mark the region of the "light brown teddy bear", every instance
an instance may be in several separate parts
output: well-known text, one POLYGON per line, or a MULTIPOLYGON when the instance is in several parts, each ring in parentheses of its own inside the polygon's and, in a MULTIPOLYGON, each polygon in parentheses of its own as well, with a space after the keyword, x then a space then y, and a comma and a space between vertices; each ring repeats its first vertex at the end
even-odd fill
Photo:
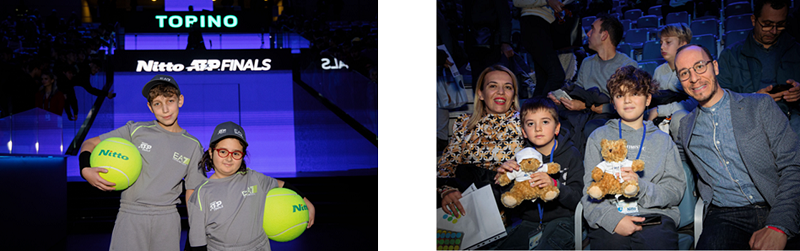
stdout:
POLYGON ((643 171, 645 163, 641 160, 635 160, 631 161, 627 159, 627 142, 625 139, 613 140, 601 139, 601 151, 604 161, 598 164, 592 171, 592 179, 594 180, 590 185, 587 190, 588 195, 595 199, 601 199, 607 194, 615 195, 620 194, 628 198, 634 197, 638 194, 639 188, 637 181, 622 181, 620 177, 620 168, 630 166, 633 172, 643 171))
POLYGON ((508 173, 499 177, 498 181, 501 186, 505 186, 514 181, 514 185, 511 190, 505 193, 501 197, 502 203, 508 208, 513 208, 519 205, 522 201, 540 198, 545 201, 553 200, 560 192, 558 188, 553 185, 540 188, 538 186, 532 187, 529 182, 531 174, 538 172, 545 172, 549 174, 556 174, 560 169, 560 165, 556 163, 550 163, 542 165, 542 154, 530 147, 523 149, 515 155, 520 165, 520 170, 508 173))

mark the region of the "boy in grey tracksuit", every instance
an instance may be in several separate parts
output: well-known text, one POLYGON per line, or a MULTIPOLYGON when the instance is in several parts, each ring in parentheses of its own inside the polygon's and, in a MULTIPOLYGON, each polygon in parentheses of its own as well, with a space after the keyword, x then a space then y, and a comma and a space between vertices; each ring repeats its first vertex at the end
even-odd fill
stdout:
POLYGON ((585 169, 583 197, 581 201, 584 207, 584 216, 590 228, 589 237, 593 249, 678 249, 677 225, 680 221, 678 207, 686 187, 686 180, 677 148, 669 135, 661 131, 650 121, 643 121, 643 113, 650 101, 652 93, 658 89, 656 84, 652 83, 650 75, 643 71, 632 66, 627 66, 619 68, 608 82, 608 88, 612 95, 612 103, 622 119, 612 119, 592 133, 587 141, 584 162, 585 169), (600 200, 589 198, 586 191, 592 182, 592 169, 603 161, 600 143, 602 139, 617 140, 621 138, 627 141, 627 160, 641 159, 644 163, 644 171, 635 173, 623 166, 622 178, 628 180, 633 177, 637 178, 640 189, 635 198, 629 199, 622 197, 607 196, 600 200), (637 215, 661 215, 661 224, 646 226, 636 225, 646 219, 637 215))
MULTIPOLYGON (((148 99, 148 105, 156 117, 155 121, 136 122, 130 121, 125 125, 112 131, 87 140, 83 143, 80 157, 81 175, 91 185, 106 191, 114 190, 114 183, 108 182, 97 174, 108 171, 103 167, 90 167, 89 159, 95 146, 102 140, 112 137, 119 137, 130 141, 137 147, 143 159, 142 169, 139 177, 132 185, 121 193, 120 207, 112 234, 110 250, 180 250, 180 218, 175 205, 181 202, 179 197, 183 189, 180 183, 185 182, 186 187, 193 188, 199 185, 205 178, 205 173, 196 166, 202 155, 202 147, 197 139, 178 126, 177 120, 178 110, 183 104, 183 97, 174 78, 164 75, 157 75, 144 86, 142 94, 148 99)), ((191 189, 186 191, 188 198, 194 190, 191 189)))

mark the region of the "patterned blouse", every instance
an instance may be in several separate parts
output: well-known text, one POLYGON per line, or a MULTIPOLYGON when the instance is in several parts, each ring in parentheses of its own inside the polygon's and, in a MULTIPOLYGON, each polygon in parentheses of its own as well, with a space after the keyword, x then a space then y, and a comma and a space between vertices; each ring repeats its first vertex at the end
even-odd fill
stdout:
POLYGON ((478 122, 475 129, 468 132, 466 127, 472 114, 464 114, 458 117, 454 125, 453 135, 438 164, 438 178, 444 178, 455 177, 456 165, 461 164, 473 164, 489 170, 496 170, 503 162, 514 158, 514 154, 525 146, 521 131, 519 112, 510 110, 504 114, 489 114, 478 122), (470 140, 465 142, 466 135, 470 140))

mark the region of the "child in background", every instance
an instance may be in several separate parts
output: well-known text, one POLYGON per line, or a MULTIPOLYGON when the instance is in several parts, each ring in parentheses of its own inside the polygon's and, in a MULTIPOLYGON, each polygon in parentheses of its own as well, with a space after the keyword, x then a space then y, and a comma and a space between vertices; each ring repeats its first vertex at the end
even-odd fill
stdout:
POLYGON ((608 81, 607 87, 612 96, 612 102, 620 118, 610 120, 592 133, 587 141, 584 163, 585 169, 583 180, 585 185, 582 201, 584 208, 584 216, 590 227, 589 236, 592 249, 602 250, 609 249, 678 249, 677 225, 680 220, 678 207, 686 187, 684 171, 681 166, 677 148, 669 136, 658 128, 650 121, 644 121, 644 112, 658 86, 647 72, 632 66, 625 66, 617 70, 608 81), (616 140, 621 138, 627 140, 628 160, 642 159, 644 163, 643 177, 632 171, 630 167, 621 167, 620 177, 624 180, 637 180, 640 187, 638 195, 630 200, 616 199, 610 196, 598 201, 589 199, 586 190, 592 179, 591 170, 603 160, 600 143, 601 139, 616 140), (662 216, 661 224, 641 227, 635 223, 644 221, 645 217, 636 217, 645 214, 656 214, 662 216))
MULTIPOLYGON (((149 110, 155 115, 156 121, 137 122, 129 121, 126 125, 104 134, 89 139, 83 142, 79 158, 82 176, 91 185, 103 191, 112 191, 115 185, 99 176, 99 172, 108 173, 107 169, 100 167, 90 167, 90 158, 92 150, 103 140, 112 137, 124 138, 137 146, 143 160, 141 173, 136 182, 121 193, 120 206, 112 234, 110 250, 179 250, 181 230, 180 217, 175 205, 181 202, 179 197, 183 189, 181 183, 188 188, 194 188, 205 179, 204 173, 189 162, 199 160, 202 155, 202 147, 198 140, 179 126, 177 120, 180 108, 184 103, 184 97, 181 93, 177 83, 172 77, 165 75, 156 75, 143 88, 142 95, 147 98, 149 110)), ((190 197, 195 190, 186 189, 186 198, 190 197)))
MULTIPOLYGON (((580 153, 568 138, 566 130, 561 130, 556 106, 553 101, 547 98, 532 98, 523 103, 521 110, 523 137, 541 154, 544 163, 554 162, 561 165, 561 169, 554 179, 546 173, 534 173, 529 181, 532 186, 543 187, 549 185, 554 185, 559 188, 560 194, 553 201, 545 202, 543 200, 525 201, 513 210, 520 213, 522 221, 519 225, 510 227, 506 238, 500 240, 495 244, 497 249, 527 249, 532 248, 538 250, 567 249, 574 249, 574 211, 582 196, 584 167, 582 166, 580 153), (534 248, 530 246, 531 236, 540 235, 540 240, 534 248)), ((497 170, 499 174, 495 179, 508 172, 519 170, 519 166, 514 159, 506 162, 497 170)))
POLYGON ((270 250, 269 242, 262 225, 266 193, 270 190, 277 187, 286 187, 299 193, 308 207, 309 219, 307 229, 314 224, 315 209, 312 203, 295 189, 286 183, 248 168, 243 158, 247 155, 247 143, 244 129, 232 122, 225 122, 218 125, 213 131, 209 148, 204 154, 199 164, 199 169, 207 171, 214 170, 214 174, 207 180, 196 188, 196 193, 187 200, 190 229, 188 239, 193 250, 270 250))
POLYGON ((660 90, 687 97, 683 100, 658 105, 647 112, 647 120, 651 121, 657 117, 668 117, 672 116, 672 121, 670 124, 670 132, 677 132, 680 119, 697 106, 697 101, 686 95, 676 73, 675 62, 675 56, 678 48, 691 42, 692 32, 689 26, 683 23, 677 23, 664 26, 659 32, 662 57, 667 61, 655 70, 653 77, 654 80, 659 83, 660 90))

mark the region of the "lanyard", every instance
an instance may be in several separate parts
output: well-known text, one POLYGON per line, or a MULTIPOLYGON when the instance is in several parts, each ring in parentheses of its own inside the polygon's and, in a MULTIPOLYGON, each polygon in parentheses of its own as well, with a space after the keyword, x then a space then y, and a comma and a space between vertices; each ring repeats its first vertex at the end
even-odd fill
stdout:
MULTIPOLYGON (((636 159, 638 160, 640 156, 645 138, 646 134, 646 125, 644 121, 643 122, 643 134, 639 149, 636 159)), ((620 140, 621 138, 622 140, 621 118, 618 122, 619 132, 620 140)))
MULTIPOLYGON (((539 228, 541 229, 543 214, 543 210, 541 206, 541 201, 538 203, 537 203, 539 215, 539 228)), ((551 148, 550 159, 550 163, 554 162, 553 161, 554 152, 559 141, 555 140, 555 143, 552 149, 551 148)))

